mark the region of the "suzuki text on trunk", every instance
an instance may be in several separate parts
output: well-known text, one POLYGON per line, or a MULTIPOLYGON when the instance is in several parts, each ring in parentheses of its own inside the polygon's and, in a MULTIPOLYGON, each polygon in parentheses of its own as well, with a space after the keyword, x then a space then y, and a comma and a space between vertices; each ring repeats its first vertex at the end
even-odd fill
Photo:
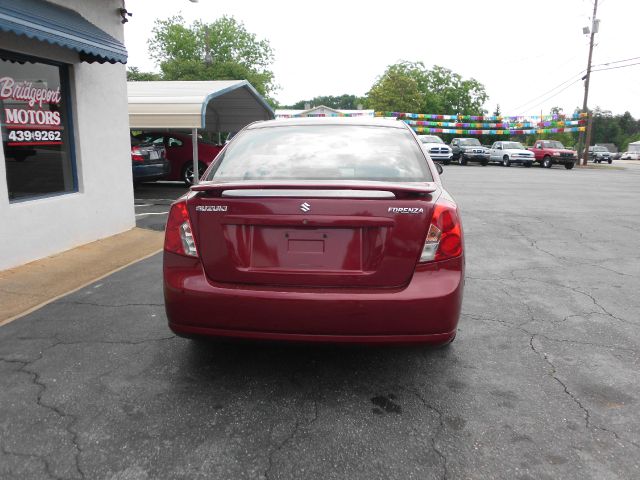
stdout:
POLYGON ((465 263, 462 225, 457 205, 441 184, 437 169, 411 129, 401 121, 343 118, 306 118, 259 122, 249 125, 230 142, 204 174, 201 182, 172 205, 166 228, 163 269, 165 304, 170 328, 179 335, 328 343, 418 343, 447 344, 455 338, 462 301, 465 263))

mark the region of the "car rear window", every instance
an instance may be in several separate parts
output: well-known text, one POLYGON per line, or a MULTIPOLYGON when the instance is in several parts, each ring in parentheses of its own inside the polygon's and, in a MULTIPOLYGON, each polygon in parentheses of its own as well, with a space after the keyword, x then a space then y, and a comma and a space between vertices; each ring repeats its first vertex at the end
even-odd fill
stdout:
POLYGON ((407 182, 424 182, 433 180, 426 160, 412 134, 404 129, 379 126, 346 125, 295 125, 256 128, 247 130, 233 140, 209 174, 206 180, 357 180, 407 182))

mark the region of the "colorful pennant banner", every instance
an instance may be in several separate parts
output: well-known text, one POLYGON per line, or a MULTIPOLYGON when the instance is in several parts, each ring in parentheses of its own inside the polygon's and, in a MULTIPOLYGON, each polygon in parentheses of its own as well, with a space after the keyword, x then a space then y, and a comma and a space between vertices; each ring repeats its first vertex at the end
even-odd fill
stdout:
POLYGON ((456 129, 434 128, 419 126, 412 126, 413 130, 419 133, 438 133, 445 134, 468 135, 532 135, 546 133, 557 133, 580 132, 584 132, 587 128, 583 126, 576 127, 554 128, 522 129, 482 129, 478 130, 472 129, 456 129))
POLYGON ((566 119, 586 119, 587 113, 562 114, 536 115, 502 116, 483 116, 461 115, 448 115, 426 114, 421 114, 402 112, 375 112, 375 117, 391 117, 421 120, 437 120, 441 121, 454 120, 460 121, 467 120, 474 122, 513 122, 530 120, 549 121, 566 121, 566 119))
POLYGON ((404 122, 412 126, 447 127, 454 127, 458 129, 480 128, 481 129, 532 129, 550 127, 563 127, 575 125, 582 125, 586 124, 586 120, 582 119, 578 120, 560 121, 532 122, 514 122, 492 123, 468 123, 446 122, 441 122, 418 120, 413 120, 403 119, 404 122))
POLYGON ((373 116, 371 112, 345 113, 339 112, 341 113, 323 113, 299 114, 278 114, 276 118, 297 118, 320 117, 362 117, 366 116, 369 117, 373 116))

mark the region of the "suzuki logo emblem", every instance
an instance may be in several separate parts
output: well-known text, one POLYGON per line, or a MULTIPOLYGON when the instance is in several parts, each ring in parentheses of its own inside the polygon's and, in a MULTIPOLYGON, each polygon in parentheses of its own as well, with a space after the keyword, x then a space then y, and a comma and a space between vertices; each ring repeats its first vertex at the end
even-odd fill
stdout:
POLYGON ((300 210, 305 213, 309 212, 311 209, 311 205, 306 202, 305 202, 300 205, 300 210))

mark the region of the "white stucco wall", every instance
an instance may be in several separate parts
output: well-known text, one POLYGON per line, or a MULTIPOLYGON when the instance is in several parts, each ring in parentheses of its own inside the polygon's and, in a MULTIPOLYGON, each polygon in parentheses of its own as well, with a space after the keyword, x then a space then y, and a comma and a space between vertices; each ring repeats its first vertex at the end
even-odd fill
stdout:
MULTIPOLYGON (((0 32, 0 43, 3 49, 58 61, 70 64, 70 81, 79 192, 52 197, 11 203, 8 199, 4 154, 0 147, 0 271, 131 229, 135 224, 128 121, 125 65, 119 64, 80 63, 77 54, 62 48, 0 32)), ((59 0, 53 2, 77 11, 94 24, 123 42, 123 29, 116 10, 122 4, 114 0, 59 0)))

